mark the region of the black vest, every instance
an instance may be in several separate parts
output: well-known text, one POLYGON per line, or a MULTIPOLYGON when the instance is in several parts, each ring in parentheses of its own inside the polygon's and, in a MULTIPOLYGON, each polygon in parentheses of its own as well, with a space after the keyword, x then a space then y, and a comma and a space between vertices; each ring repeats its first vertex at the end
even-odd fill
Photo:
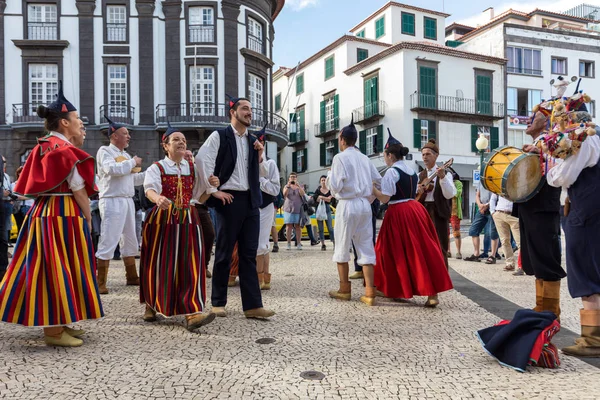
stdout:
MULTIPOLYGON (((436 181, 434 192, 435 215, 440 219, 445 220, 450 220, 451 215, 451 211, 452 199, 446 199, 443 194, 442 189, 440 184, 436 181)), ((426 179, 428 175, 428 171, 425 169, 419 173, 419 183, 426 179)), ((426 194, 421 197, 420 202, 424 204, 426 198, 426 194)))
POLYGON ((393 167, 399 174, 400 178, 396 183, 396 192, 391 198, 390 196, 390 201, 395 201, 409 199, 414 199, 416 196, 416 191, 418 182, 418 178, 416 174, 409 175, 400 169, 401 168, 393 167))
MULTIPOLYGON (((235 168, 237 159, 237 148, 235 134, 230 124, 225 130, 217 130, 220 138, 220 145, 215 164, 215 169, 213 174, 219 178, 221 186, 225 184, 230 178, 235 168)), ((259 179, 259 158, 258 151, 254 149, 254 144, 256 140, 255 136, 248 133, 248 177, 249 189, 251 196, 251 204, 252 208, 257 208, 261 205, 262 201, 259 179)), ((222 204, 222 202, 212 197, 207 202, 208 207, 214 207, 222 204)))

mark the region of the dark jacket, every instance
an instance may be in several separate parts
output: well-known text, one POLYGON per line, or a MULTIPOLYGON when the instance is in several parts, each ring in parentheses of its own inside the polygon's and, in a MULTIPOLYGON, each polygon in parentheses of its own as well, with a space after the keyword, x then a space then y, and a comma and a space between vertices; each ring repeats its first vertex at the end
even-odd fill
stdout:
MULTIPOLYGON (((449 220, 451 216, 452 199, 446 199, 443 194, 442 190, 441 185, 436 183, 434 193, 435 213, 440 219, 449 220)), ((421 182, 427 178, 427 170, 424 170, 419 173, 419 182, 421 182)), ((421 204, 425 202, 426 195, 423 195, 420 200, 421 204)))

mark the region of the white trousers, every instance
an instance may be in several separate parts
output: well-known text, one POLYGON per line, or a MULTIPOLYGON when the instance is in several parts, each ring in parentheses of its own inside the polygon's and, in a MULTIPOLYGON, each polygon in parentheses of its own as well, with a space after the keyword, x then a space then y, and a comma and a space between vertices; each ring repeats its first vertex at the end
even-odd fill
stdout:
POLYGON ((120 245, 120 252, 122 257, 129 257, 137 255, 139 250, 139 246, 136 231, 136 222, 135 218, 136 214, 134 203, 132 198, 119 197, 117 198, 103 198, 99 200, 99 208, 101 219, 101 233, 96 254, 97 259, 108 260, 112 259, 117 245, 120 245))
POLYGON ((257 255, 259 256, 267 254, 271 251, 270 246, 270 235, 274 220, 273 205, 271 204, 264 208, 260 209, 260 228, 258 244, 257 255))
POLYGON ((350 261, 350 251, 354 242, 358 258, 357 263, 360 265, 376 264, 376 259, 373 241, 372 213, 370 205, 367 199, 363 198, 348 200, 340 200, 336 209, 335 219, 334 234, 336 240, 333 261, 337 263, 346 263, 350 261))

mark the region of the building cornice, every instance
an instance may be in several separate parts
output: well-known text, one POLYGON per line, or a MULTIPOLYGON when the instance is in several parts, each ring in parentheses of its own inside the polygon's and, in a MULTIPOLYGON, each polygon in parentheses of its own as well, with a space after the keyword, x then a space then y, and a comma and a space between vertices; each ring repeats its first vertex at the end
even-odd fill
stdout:
POLYGON ((63 50, 71 44, 66 40, 22 40, 12 39, 15 46, 23 50, 30 49, 44 49, 63 50))
POLYGON ((276 21, 275 20, 283 8, 285 4, 285 0, 276 0, 276 6, 272 16, 272 21, 276 21))
POLYGON ((500 65, 505 65, 507 60, 503 58, 492 57, 476 53, 467 52, 435 44, 419 42, 401 42, 369 58, 368 58, 343 72, 347 75, 351 75, 391 55, 403 50, 416 50, 429 53, 437 54, 478 61, 492 63, 500 65))
POLYGON ((451 15, 445 13, 431 10, 409 5, 393 1, 390 1, 379 9, 373 13, 350 30, 350 32, 354 32, 373 19, 377 16, 382 12, 391 7, 394 6, 411 10, 430 14, 440 16, 446 18, 451 15))
POLYGON ((245 57, 249 57, 253 58, 261 63, 267 68, 271 68, 274 64, 274 62, 267 57, 259 53, 246 48, 242 48, 241 50, 240 48, 240 53, 245 57))
POLYGON ((506 23, 508 24, 504 24, 505 29, 508 28, 515 28, 524 30, 528 31, 548 33, 548 34, 565 35, 591 39, 598 40, 600 39, 598 35, 586 33, 577 32, 573 31, 559 31, 551 29, 514 24, 510 24, 506 23))

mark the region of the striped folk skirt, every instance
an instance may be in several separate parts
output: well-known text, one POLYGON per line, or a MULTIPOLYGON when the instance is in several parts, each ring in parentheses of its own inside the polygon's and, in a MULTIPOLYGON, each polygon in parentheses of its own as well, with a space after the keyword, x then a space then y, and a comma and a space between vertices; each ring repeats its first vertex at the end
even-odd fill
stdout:
POLYGON ((5 322, 29 326, 47 327, 68 325, 81 320, 101 318, 103 314, 96 278, 96 266, 91 234, 82 212, 72 196, 43 196, 38 198, 26 216, 17 240, 13 257, 6 274, 0 285, 0 319, 5 322))
POLYGON ((140 267, 140 302, 145 303, 158 313, 168 316, 193 314, 204 311, 206 296, 206 281, 204 271, 204 263, 202 237, 198 213, 194 207, 175 211, 172 204, 168 210, 162 210, 156 206, 149 212, 143 228, 140 267))

